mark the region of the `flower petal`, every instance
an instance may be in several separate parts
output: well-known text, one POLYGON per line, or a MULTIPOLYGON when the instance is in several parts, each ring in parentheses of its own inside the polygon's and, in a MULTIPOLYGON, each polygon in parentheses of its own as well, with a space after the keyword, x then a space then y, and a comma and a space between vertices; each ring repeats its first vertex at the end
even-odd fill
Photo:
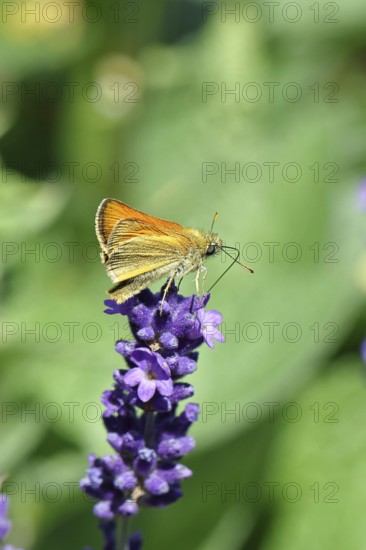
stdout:
POLYGON ((143 348, 136 348, 131 354, 130 356, 130 360, 140 368, 145 371, 148 371, 152 362, 154 361, 153 352, 152 353, 149 349, 143 348))
POLYGON ((144 378, 140 383, 138 387, 138 396, 142 402, 146 402, 150 400, 153 396, 155 392, 156 388, 156 381, 150 379, 144 378))
POLYGON ((221 324, 222 322, 222 314, 219 312, 215 310, 210 310, 205 312, 204 319, 204 324, 207 324, 217 326, 221 324))
POLYGON ((156 380, 156 387, 160 394, 164 396, 170 396, 173 392, 173 382, 171 378, 167 379, 169 380, 156 380))
POLYGON ((143 378, 145 377, 145 373, 138 367, 134 367, 125 374, 123 378, 124 383, 130 386, 135 386, 140 383, 143 378))

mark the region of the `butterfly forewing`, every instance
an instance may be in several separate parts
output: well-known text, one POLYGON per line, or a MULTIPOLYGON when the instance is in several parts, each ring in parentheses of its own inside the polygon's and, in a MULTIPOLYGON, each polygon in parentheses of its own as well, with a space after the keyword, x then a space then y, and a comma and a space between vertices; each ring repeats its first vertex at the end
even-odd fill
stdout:
MULTIPOLYGON (((182 232, 173 231, 170 229, 164 228, 134 219, 122 219, 117 222, 108 239, 107 244, 109 250, 113 250, 117 246, 119 246, 132 239, 140 238, 141 239, 154 236, 159 238, 164 236, 169 237, 173 235, 180 240, 185 247, 189 246, 190 239, 182 232)), ((181 231, 185 231, 183 227, 180 227, 181 231)))
POLYGON ((150 232, 152 227, 163 228, 167 231, 180 231, 184 228, 181 225, 145 214, 117 200, 107 198, 102 201, 97 211, 96 218, 96 232, 103 251, 107 252, 107 244, 110 236, 117 223, 121 220, 133 220, 146 223, 146 228, 150 226, 150 232))

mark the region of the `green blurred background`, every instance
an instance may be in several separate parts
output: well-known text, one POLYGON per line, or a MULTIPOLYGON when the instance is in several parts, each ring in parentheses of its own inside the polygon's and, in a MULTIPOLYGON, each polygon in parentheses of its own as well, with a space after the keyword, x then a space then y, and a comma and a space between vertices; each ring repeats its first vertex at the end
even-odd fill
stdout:
MULTIPOLYGON (((0 470, 6 476, 14 527, 9 541, 30 550, 101 548, 102 543, 91 504, 80 495, 76 484, 85 472, 87 453, 108 453, 97 404, 103 390, 111 387, 113 370, 123 365, 113 346, 117 337, 129 337, 125 322, 103 314, 103 300, 110 283, 99 261, 94 228, 95 211, 102 197, 115 197, 148 213, 207 230, 216 210, 220 214, 215 228, 226 243, 241 247, 241 259, 256 270, 252 277, 236 265, 215 288, 209 305, 223 313, 226 344, 201 350, 198 370, 191 378, 203 415, 192 431, 197 443, 195 451, 183 461, 195 472, 184 484, 184 498, 166 510, 143 510, 133 523, 144 532, 145 549, 253 550, 364 549, 365 534, 365 374, 359 351, 365 328, 366 261, 364 215, 357 193, 365 171, 366 8, 363 1, 250 3, 161 0, 150 2, 80 2, 70 3, 3 2, 0 44, 2 99, 0 106, 0 146, 2 178, 0 196, 1 265, 1 381, 2 421, 0 470)), ((208 284, 214 282, 228 264, 223 257, 209 263, 208 284)), ((194 291, 194 275, 187 276, 181 288, 186 295, 194 291)))

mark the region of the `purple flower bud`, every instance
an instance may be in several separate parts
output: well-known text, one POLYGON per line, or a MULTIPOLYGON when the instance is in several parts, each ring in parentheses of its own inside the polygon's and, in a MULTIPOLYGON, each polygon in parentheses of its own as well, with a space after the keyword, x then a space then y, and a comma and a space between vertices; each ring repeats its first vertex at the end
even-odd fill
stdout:
POLYGON ((128 542, 129 546, 128 550, 140 550, 142 547, 142 536, 140 532, 138 531, 131 536, 128 542))
POLYGON ((182 464, 166 463, 162 463, 157 471, 159 475, 165 479, 169 484, 175 483, 192 475, 192 471, 186 467, 182 464))
POLYGON ((174 376, 183 376, 194 373, 197 368, 197 364, 195 360, 188 356, 179 357, 181 356, 176 355, 166 360, 170 369, 174 376))
POLYGON ((167 493, 169 490, 169 485, 167 481, 156 472, 153 472, 144 482, 144 486, 147 491, 153 495, 159 495, 167 493))
POLYGON ((145 499, 145 505, 160 508, 167 506, 177 501, 183 494, 179 485, 175 484, 170 486, 169 492, 160 495, 156 495, 150 494, 145 499))
POLYGON ((95 505, 93 510, 95 515, 100 518, 105 519, 112 519, 114 518, 114 514, 112 510, 111 509, 111 502, 109 501, 100 501, 95 505))
POLYGON ((133 464, 135 471, 140 475, 145 477, 145 476, 149 475, 152 470, 156 467, 157 461, 157 457, 154 449, 144 448, 139 450, 136 458, 133 464))
POLYGON ((165 439, 159 444, 158 449, 158 453, 162 458, 167 459, 175 459, 179 458, 183 456, 189 452, 194 449, 195 445, 194 439, 189 436, 178 438, 172 437, 165 439))
POLYGON ((137 483, 137 479, 133 471, 132 470, 128 470, 114 477, 114 486, 118 489, 124 491, 131 491, 136 487, 137 483))
POLYGON ((160 336, 159 339, 159 343, 167 350, 174 350, 178 348, 179 344, 178 338, 175 335, 168 331, 164 331, 160 336))
POLYGON ((194 391, 193 387, 189 384, 185 383, 176 383, 174 386, 173 392, 170 398, 173 403, 186 399, 193 396, 194 395, 194 391))
POLYGON ((136 515, 138 512, 138 506, 135 501, 130 500, 126 500, 125 502, 118 507, 118 513, 119 513, 123 516, 127 517, 136 515))
POLYGON ((358 196, 358 203, 361 210, 366 211, 366 178, 363 178, 360 183, 359 185, 358 196))
POLYGON ((123 437, 116 433, 111 432, 113 433, 107 433, 107 440, 110 445, 117 451, 122 451, 123 437))
POLYGON ((142 327, 137 333, 138 338, 145 342, 153 341, 155 337, 155 335, 154 330, 150 327, 142 327))
POLYGON ((361 343, 360 350, 361 357, 364 363, 366 363, 366 339, 361 343))
POLYGON ((200 412, 200 408, 198 404, 192 403, 190 403, 186 405, 186 406, 183 414, 186 418, 188 422, 192 423, 198 420, 198 419, 200 412))
POLYGON ((9 503, 8 497, 4 494, 0 492, 0 541, 7 535, 11 528, 11 521, 7 518, 8 513, 9 503))

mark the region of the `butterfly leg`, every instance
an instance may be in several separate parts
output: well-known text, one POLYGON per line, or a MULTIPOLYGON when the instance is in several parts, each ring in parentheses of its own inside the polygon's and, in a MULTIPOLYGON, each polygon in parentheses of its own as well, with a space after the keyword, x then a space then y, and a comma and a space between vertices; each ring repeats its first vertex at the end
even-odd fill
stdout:
POLYGON ((202 280, 202 294, 204 294, 204 290, 205 282, 207 275, 208 271, 206 267, 202 265, 201 270, 204 272, 202 280))
POLYGON ((198 295, 200 293, 199 284, 199 280, 200 274, 203 270, 204 273, 202 281, 202 292, 203 294, 204 285, 207 274, 207 269, 205 266, 201 265, 197 269, 195 281, 196 283, 196 291, 198 295))
POLYGON ((160 315, 162 315, 162 310, 165 299, 170 287, 173 282, 176 275, 177 275, 177 271, 174 271, 173 273, 168 280, 164 290, 163 296, 160 307, 160 315))
POLYGON ((195 279, 196 287, 196 293, 199 294, 199 281, 201 266, 199 266, 197 270, 195 279))

